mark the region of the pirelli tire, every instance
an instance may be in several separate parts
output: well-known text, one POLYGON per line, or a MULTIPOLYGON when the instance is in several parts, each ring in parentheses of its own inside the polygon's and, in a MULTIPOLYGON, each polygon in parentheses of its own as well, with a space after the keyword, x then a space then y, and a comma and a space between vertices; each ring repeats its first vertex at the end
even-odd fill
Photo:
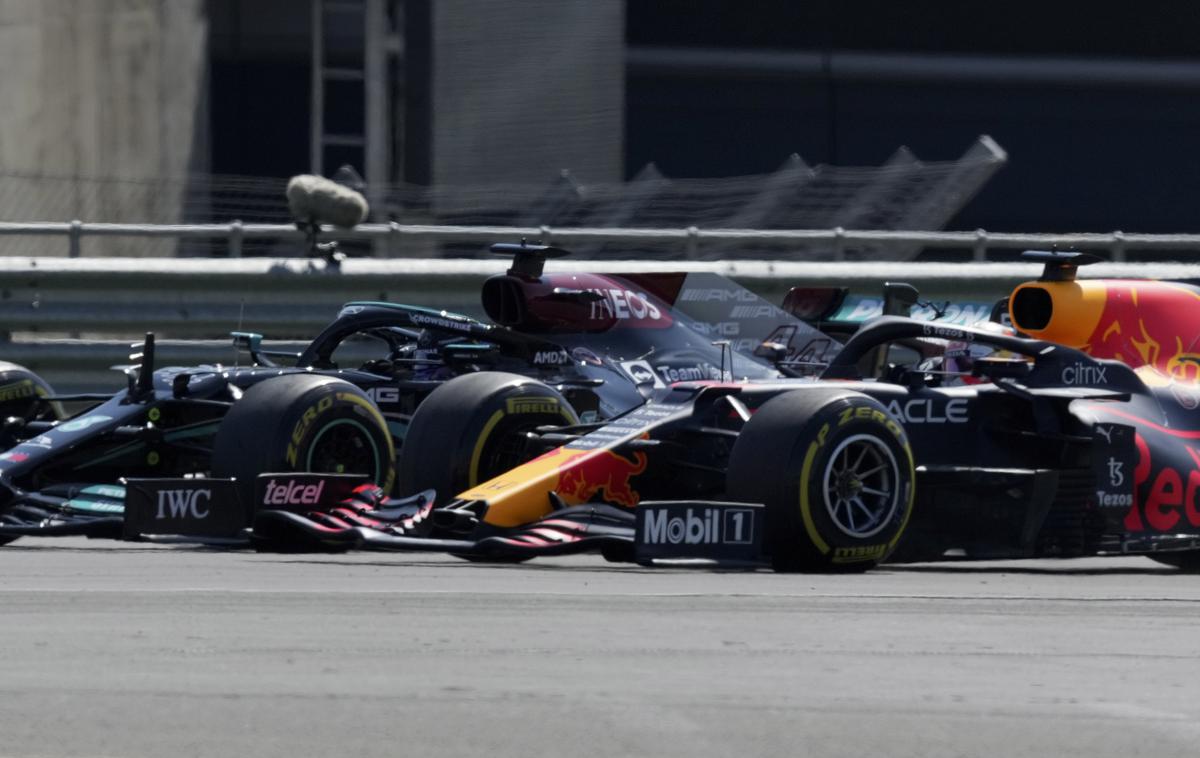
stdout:
POLYGON ((914 470, 910 445, 902 427, 877 401, 856 391, 816 387, 786 393, 765 402, 745 425, 732 450, 727 473, 728 497, 742 501, 764 503, 766 508, 764 545, 777 571, 865 571, 885 560, 901 539, 913 508, 914 470))
POLYGON ((244 497, 252 496, 254 479, 261 473, 290 472, 358 473, 366 476, 390 493, 396 482, 396 457, 395 446, 385 420, 375 405, 358 387, 336 377, 298 372, 271 378, 250 387, 232 407, 219 426, 214 442, 211 473, 216 477, 234 477, 244 484, 241 490, 244 497))
POLYGON ((410 493, 432 488, 436 491, 438 504, 448 502, 458 493, 484 482, 523 462, 538 451, 527 444, 526 433, 540 427, 578 424, 578 416, 567 400, 556 390, 529 377, 503 372, 477 372, 456 377, 437 388, 421 402, 411 419, 400 454, 399 475, 402 491, 410 493))
POLYGON ((27 421, 60 419, 65 416, 59 404, 45 399, 54 393, 49 384, 30 369, 14 363, 0 361, 0 421, 12 417, 22 418, 27 421))

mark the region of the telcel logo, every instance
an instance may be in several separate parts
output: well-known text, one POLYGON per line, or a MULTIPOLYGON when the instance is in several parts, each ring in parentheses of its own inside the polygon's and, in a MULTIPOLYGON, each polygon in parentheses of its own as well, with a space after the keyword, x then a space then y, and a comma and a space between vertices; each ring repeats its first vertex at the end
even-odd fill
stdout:
POLYGON ((201 502, 210 503, 212 496, 212 489, 200 489, 196 490, 160 490, 157 494, 158 508, 156 518, 160 520, 168 518, 191 518, 199 520, 205 519, 209 515, 210 511, 208 507, 201 508, 201 502))
POLYGON ((324 481, 308 485, 297 483, 293 479, 279 484, 273 479, 267 482, 262 505, 314 505, 318 503, 325 484, 324 481))
POLYGON ((649 509, 645 511, 645 543, 650 544, 744 544, 751 542, 753 511, 749 509, 702 510, 699 515, 689 507, 683 515, 668 519, 668 511, 649 509))

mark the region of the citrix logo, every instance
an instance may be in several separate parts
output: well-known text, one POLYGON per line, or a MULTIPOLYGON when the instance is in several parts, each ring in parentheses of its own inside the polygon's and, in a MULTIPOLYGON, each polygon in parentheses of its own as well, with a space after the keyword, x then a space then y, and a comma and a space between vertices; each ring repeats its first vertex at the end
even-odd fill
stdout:
POLYGON ((1067 385, 1098 385, 1106 383, 1106 376, 1107 366, 1101 366, 1076 363, 1063 368, 1061 378, 1063 383, 1067 385))
POLYGON ((199 520, 205 519, 211 511, 208 507, 201 508, 201 500, 211 504, 212 493, 211 489, 199 489, 197 490, 159 490, 158 495, 158 509, 156 518, 160 520, 168 518, 191 518, 199 520))

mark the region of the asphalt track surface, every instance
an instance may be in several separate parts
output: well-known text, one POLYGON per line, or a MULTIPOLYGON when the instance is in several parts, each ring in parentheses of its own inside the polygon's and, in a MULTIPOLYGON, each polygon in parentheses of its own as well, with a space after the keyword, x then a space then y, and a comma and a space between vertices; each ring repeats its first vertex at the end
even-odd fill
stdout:
POLYGON ((23 756, 536 756, 1195 756, 1200 746, 1200 580, 1142 558, 893 566, 862 576, 818 576, 613 566, 589 557, 543 560, 521 566, 477 566, 450 557, 360 553, 337 556, 278 556, 68 539, 26 539, 0 549, 0 755, 23 756))

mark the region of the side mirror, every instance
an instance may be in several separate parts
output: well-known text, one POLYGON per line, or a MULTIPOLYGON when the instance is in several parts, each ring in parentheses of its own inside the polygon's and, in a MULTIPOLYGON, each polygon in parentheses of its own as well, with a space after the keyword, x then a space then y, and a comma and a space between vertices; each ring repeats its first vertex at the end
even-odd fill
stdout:
POLYGON ((882 315, 910 316, 912 308, 917 305, 919 298, 919 293, 915 286, 905 283, 898 283, 888 282, 883 285, 883 295, 884 299, 882 315))
POLYGON ((783 361, 787 357, 788 351, 787 346, 777 342, 765 341, 753 350, 754 356, 768 360, 773 364, 777 364, 783 361))

